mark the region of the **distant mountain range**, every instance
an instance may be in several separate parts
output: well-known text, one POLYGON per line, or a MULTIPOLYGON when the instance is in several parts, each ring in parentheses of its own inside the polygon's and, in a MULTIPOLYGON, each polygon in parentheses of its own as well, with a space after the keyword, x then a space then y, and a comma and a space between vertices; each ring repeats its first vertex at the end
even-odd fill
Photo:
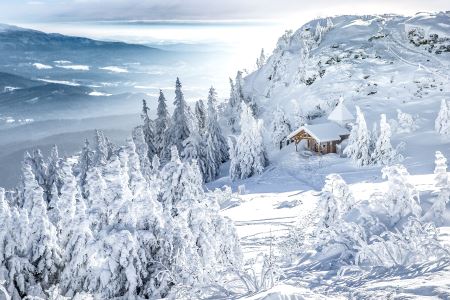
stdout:
POLYGON ((108 50, 121 51, 125 50, 130 51, 144 51, 163 52, 162 50, 142 45, 130 44, 119 42, 111 42, 99 41, 87 38, 62 35, 57 33, 45 33, 40 31, 13 26, 12 25, 0 24, 0 50, 32 51, 36 51, 85 50, 108 50))

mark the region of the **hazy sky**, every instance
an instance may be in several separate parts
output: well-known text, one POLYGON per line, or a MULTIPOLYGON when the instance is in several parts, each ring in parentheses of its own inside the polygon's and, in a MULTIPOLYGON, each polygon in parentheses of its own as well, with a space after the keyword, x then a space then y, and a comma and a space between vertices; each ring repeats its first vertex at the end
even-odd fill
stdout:
POLYGON ((252 19, 307 18, 343 14, 390 13, 404 14, 408 15, 421 11, 437 11, 450 10, 450 2, 446 0, 379 0, 375 1, 361 0, 236 0, 102 0, 0 0, 0 22, 30 22, 104 20, 157 20, 202 19, 214 20, 221 19, 252 19))

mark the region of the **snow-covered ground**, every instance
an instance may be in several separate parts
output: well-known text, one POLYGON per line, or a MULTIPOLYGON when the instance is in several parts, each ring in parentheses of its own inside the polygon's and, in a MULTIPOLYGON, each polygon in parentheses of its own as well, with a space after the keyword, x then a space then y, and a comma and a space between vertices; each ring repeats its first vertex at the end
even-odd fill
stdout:
MULTIPOLYGON (((288 33, 280 39, 276 48, 263 67, 244 78, 243 93, 258 104, 259 116, 264 120, 266 140, 270 140, 270 127, 275 109, 282 108, 293 125, 298 112, 323 115, 308 122, 323 123, 341 95, 346 105, 353 113, 357 104, 365 116, 369 130, 379 121, 381 114, 386 114, 393 130, 392 141, 393 146, 403 144, 401 152, 404 158, 401 162, 411 174, 408 178, 420 194, 423 219, 429 221, 426 215, 437 192, 434 183, 434 151, 441 151, 446 157, 450 157, 450 137, 437 134, 434 128, 441 101, 450 98, 450 52, 435 53, 442 43, 448 46, 450 17, 448 13, 434 14, 419 14, 411 18, 395 16, 345 16, 332 18, 332 26, 325 19, 314 20, 293 33, 288 33), (430 48, 428 42, 418 47, 411 42, 411 29, 422 31, 426 40, 431 34, 439 34, 441 44, 430 48), (405 131, 397 128, 399 109, 413 116, 416 128, 405 131), (319 38, 317 24, 321 24, 319 38)), ((241 241, 245 258, 257 260, 260 253, 274 256, 283 274, 273 288, 257 293, 245 294, 244 299, 321 299, 325 298, 362 299, 450 299, 450 267, 447 259, 408 267, 376 268, 362 271, 349 265, 345 274, 338 274, 340 268, 324 270, 315 266, 308 253, 293 253, 289 241, 296 232, 311 232, 317 219, 319 194, 329 173, 338 173, 346 181, 357 202, 362 203, 388 188, 379 166, 355 167, 348 158, 343 158, 335 154, 306 156, 302 151, 296 153, 293 144, 280 150, 268 147, 270 164, 262 175, 231 183, 227 176, 209 184, 210 189, 228 183, 237 191, 243 191, 240 204, 223 209, 223 214, 234 220, 241 241)), ((439 238, 443 245, 450 245, 450 212, 448 204, 444 223, 439 225, 439 238)))

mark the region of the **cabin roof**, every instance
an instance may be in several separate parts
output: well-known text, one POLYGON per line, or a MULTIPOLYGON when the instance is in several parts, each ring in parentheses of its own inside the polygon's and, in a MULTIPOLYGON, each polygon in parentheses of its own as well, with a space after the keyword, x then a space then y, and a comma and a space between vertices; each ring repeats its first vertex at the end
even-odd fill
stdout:
POLYGON ((347 108, 343 103, 343 99, 341 98, 338 104, 334 109, 329 115, 328 120, 340 123, 353 120, 356 118, 353 115, 347 108))
POLYGON ((349 131, 345 128, 342 127, 335 123, 331 122, 318 124, 310 125, 304 125, 299 128, 288 135, 288 139, 292 138, 303 130, 311 136, 317 141, 321 142, 336 141, 341 140, 341 136, 348 135, 349 131))

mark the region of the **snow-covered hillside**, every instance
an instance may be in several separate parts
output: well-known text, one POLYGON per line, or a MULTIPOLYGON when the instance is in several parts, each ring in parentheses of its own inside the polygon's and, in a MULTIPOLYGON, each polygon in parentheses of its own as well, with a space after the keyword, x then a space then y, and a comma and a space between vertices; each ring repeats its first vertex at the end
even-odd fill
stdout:
POLYGON ((450 16, 447 12, 437 14, 420 14, 413 17, 388 16, 343 16, 311 21, 293 33, 289 31, 279 39, 275 49, 263 67, 246 77, 243 89, 246 97, 257 99, 261 115, 266 121, 270 119, 270 113, 278 104, 293 118, 300 108, 307 115, 327 114, 342 95, 350 108, 358 104, 363 111, 367 111, 369 124, 378 119, 379 112, 387 113, 388 117, 393 117, 397 108, 413 113, 421 113, 421 121, 427 123, 427 114, 435 111, 442 97, 448 97, 450 51, 450 16), (423 35, 421 46, 414 45, 414 35, 419 32, 423 35), (430 38, 434 34, 439 36, 430 38), (432 44, 433 50, 429 51, 432 44))
MULTIPOLYGON (((264 120, 266 143, 270 164, 260 176, 232 182, 226 176, 209 185, 213 187, 229 184, 244 194, 240 203, 224 210, 224 214, 235 221, 245 257, 251 262, 247 266, 258 274, 272 274, 268 276, 254 276, 259 288, 252 286, 254 292, 250 299, 301 299, 348 298, 361 299, 406 297, 421 299, 425 297, 448 299, 450 294, 449 275, 448 255, 436 259, 432 254, 437 248, 424 250, 417 239, 421 230, 427 230, 431 237, 435 225, 438 231, 434 233, 444 252, 448 251, 450 226, 448 195, 439 189, 433 171, 435 167, 435 151, 440 151, 446 157, 450 157, 450 136, 436 132, 435 123, 443 99, 450 99, 450 13, 422 13, 409 17, 391 15, 375 16, 343 16, 313 20, 294 32, 288 32, 280 38, 271 56, 255 71, 242 79, 239 73, 233 87, 244 101, 254 107, 257 117, 264 120), (281 133, 273 133, 274 123, 290 125, 291 132, 303 121, 309 124, 323 123, 341 98, 353 114, 359 105, 370 133, 373 124, 378 124, 381 115, 385 113, 392 132, 391 141, 401 156, 394 162, 404 165, 384 168, 378 165, 358 167, 351 160, 335 154, 315 155, 303 151, 297 152, 292 144, 280 150, 278 144, 271 141, 281 133), (330 212, 336 209, 344 212, 337 223, 332 223, 323 236, 317 235, 324 218, 323 210, 330 212), (400 203, 402 186, 408 194, 409 203, 404 202, 402 221, 392 221, 396 206, 389 203, 391 197, 400 203), (326 193, 339 194, 338 206, 344 205, 339 201, 351 198, 350 210, 330 207, 326 193), (372 235, 376 226, 385 226, 385 232, 379 236, 372 235), (364 251, 375 251, 381 259, 371 257, 364 251), (408 216, 423 224, 407 224, 408 216), (439 199, 444 199, 442 213, 438 213, 439 199), (341 178, 348 184, 348 192, 339 193, 347 188, 342 185, 341 178), (413 228, 419 228, 414 237, 408 236, 413 228), (316 248, 322 238, 323 246, 316 248)), ((432 240, 427 240, 426 245, 435 245, 432 240)))

